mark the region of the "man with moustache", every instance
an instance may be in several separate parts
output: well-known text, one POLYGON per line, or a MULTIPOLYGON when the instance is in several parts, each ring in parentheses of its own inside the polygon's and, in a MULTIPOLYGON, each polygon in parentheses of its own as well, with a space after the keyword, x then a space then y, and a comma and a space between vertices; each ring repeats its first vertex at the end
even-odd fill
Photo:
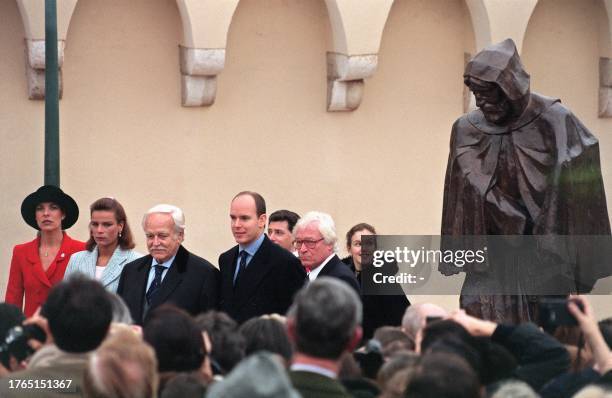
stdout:
POLYGON ((230 209, 231 230, 237 245, 219 256, 219 267, 221 272, 219 309, 227 313, 239 323, 260 315, 273 313, 284 314, 292 303, 293 297, 306 281, 306 274, 299 260, 288 251, 273 243, 264 233, 267 219, 265 199, 256 192, 244 191, 237 194, 231 202, 230 209))
POLYGON ((145 234, 149 254, 126 265, 122 271, 117 292, 124 300, 130 310, 132 317, 137 324, 142 325, 145 317, 148 312, 164 303, 170 303, 194 315, 216 308, 219 272, 211 263, 187 251, 182 245, 184 238, 185 218, 181 209, 173 205, 161 204, 150 209, 145 215, 142 223, 145 234))

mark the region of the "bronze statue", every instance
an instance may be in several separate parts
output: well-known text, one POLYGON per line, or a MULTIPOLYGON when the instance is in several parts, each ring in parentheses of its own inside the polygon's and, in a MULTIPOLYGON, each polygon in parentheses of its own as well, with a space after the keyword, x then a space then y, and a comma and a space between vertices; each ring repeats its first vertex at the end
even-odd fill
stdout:
MULTIPOLYGON (((452 127, 450 150, 445 181, 441 235, 610 235, 610 224, 601 174, 598 141, 570 110, 555 99, 529 92, 530 79, 521 62, 514 43, 510 38, 502 42, 487 47, 473 57, 465 67, 464 82, 474 95, 478 109, 460 117, 452 127)), ((486 284, 493 279, 512 273, 512 269, 503 269, 509 262, 502 258, 490 259, 488 268, 467 272, 460 301, 461 307, 471 314, 486 319, 516 323, 534 319, 537 297, 522 295, 500 295, 478 294, 477 284, 486 284)), ((589 292, 598 278, 605 276, 595 269, 580 269, 581 264, 577 264, 573 276, 574 287, 570 291, 589 292)), ((458 273, 460 269, 441 264, 440 271, 446 274, 458 273)))

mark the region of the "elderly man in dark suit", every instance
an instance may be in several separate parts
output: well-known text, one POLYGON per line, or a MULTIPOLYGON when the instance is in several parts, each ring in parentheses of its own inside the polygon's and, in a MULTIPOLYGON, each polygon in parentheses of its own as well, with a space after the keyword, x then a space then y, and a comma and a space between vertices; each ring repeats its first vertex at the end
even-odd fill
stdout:
POLYGON ((274 313, 284 314, 292 303, 293 296, 306 282, 306 274, 299 260, 288 251, 273 243, 264 233, 266 222, 266 206, 263 197, 255 192, 245 191, 238 194, 233 198, 230 208, 231 229, 237 245, 219 256, 219 265, 221 273, 219 309, 227 313, 239 323, 260 315, 274 313))
POLYGON ((147 312, 165 303, 170 303, 194 315, 216 307, 218 298, 217 291, 219 272, 211 263, 187 251, 182 245, 184 237, 185 221, 182 210, 172 205, 161 204, 153 207, 144 215, 143 224, 149 254, 126 265, 122 271, 117 292, 125 301, 135 322, 141 325, 147 312))
POLYGON ((352 288, 359 294, 360 290, 359 284, 354 274, 340 259, 336 254, 337 246, 337 237, 335 224, 332 218, 329 214, 315 211, 311 211, 298 221, 294 229, 295 237, 295 246, 302 264, 307 270, 309 279, 312 281, 321 276, 327 276, 337 278, 348 284, 352 288))

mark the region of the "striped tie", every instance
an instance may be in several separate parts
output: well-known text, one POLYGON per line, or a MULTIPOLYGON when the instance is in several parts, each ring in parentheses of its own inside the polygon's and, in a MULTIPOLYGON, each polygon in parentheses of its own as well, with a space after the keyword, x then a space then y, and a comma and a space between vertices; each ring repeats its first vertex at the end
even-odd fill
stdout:
POLYGON ((161 265, 157 264, 156 266, 155 264, 155 276, 147 292, 146 291, 146 296, 147 304, 150 305, 152 299, 156 292, 159 288, 161 284, 161 278, 162 274, 165 269, 166 268, 161 265))

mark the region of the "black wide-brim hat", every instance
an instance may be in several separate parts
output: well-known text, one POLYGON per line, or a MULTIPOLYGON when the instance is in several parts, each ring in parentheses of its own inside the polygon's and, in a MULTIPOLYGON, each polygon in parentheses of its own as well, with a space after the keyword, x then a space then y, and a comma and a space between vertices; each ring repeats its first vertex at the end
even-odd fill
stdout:
POLYGON ((21 207, 21 214, 26 223, 35 229, 40 230, 35 217, 36 208, 40 203, 47 202, 52 202, 58 205, 64 211, 64 218, 62 221, 62 230, 67 229, 74 225, 78 219, 79 213, 78 206, 74 199, 65 193, 58 187, 50 185, 44 185, 37 190, 26 197, 23 201, 21 207))

